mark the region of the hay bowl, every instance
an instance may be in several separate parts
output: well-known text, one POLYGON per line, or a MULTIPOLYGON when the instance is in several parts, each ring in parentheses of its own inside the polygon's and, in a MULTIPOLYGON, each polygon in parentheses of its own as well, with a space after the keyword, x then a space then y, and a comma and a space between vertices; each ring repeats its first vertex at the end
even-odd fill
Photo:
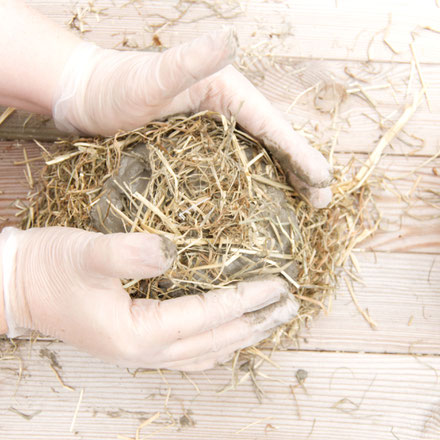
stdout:
POLYGON ((233 133, 233 126, 223 127, 210 118, 196 119, 176 124, 156 139, 148 139, 127 150, 120 160, 118 172, 106 181, 100 198, 90 211, 94 227, 101 232, 119 232, 133 230, 136 224, 144 230, 158 230, 170 234, 179 247, 178 259, 172 271, 165 276, 150 282, 148 288, 157 297, 174 297, 222 286, 263 274, 282 274, 293 283, 297 273, 294 255, 301 240, 295 213, 287 195, 288 188, 283 184, 276 168, 263 148, 240 132, 233 133), (251 177, 255 174, 261 181, 256 181, 251 177))
POLYGON ((118 134, 112 138, 79 139, 59 141, 59 152, 45 156, 46 165, 41 174, 39 191, 31 196, 30 203, 24 211, 23 227, 60 225, 104 232, 141 231, 162 234, 177 243, 178 256, 174 267, 162 276, 149 280, 124 280, 124 286, 132 296, 162 299, 203 292, 256 276, 277 275, 285 278, 291 285, 291 291, 301 303, 299 317, 282 330, 284 335, 296 336, 301 322, 306 322, 324 308, 324 300, 333 290, 335 283, 335 259, 340 258, 340 229, 335 226, 334 209, 314 210, 286 183, 282 170, 258 141, 236 127, 234 123, 217 114, 204 112, 190 117, 178 116, 163 122, 153 122, 140 129, 118 134))

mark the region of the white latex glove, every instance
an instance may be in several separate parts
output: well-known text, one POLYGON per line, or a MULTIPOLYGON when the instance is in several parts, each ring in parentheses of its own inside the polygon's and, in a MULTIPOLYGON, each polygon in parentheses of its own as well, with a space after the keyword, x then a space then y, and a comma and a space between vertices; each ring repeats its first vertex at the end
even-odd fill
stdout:
POLYGON ((122 366, 187 370, 207 369, 230 358, 235 350, 254 344, 270 335, 273 328, 292 319, 297 313, 298 305, 289 293, 285 281, 274 277, 240 283, 229 288, 212 291, 203 295, 188 296, 165 301, 138 299, 132 300, 122 287, 119 278, 146 278, 159 275, 170 267, 176 254, 175 246, 168 240, 148 233, 112 234, 106 235, 69 228, 53 227, 23 231, 6 227, 0 235, 5 312, 10 337, 16 336, 26 329, 34 329, 67 342, 93 355, 122 366))
POLYGON ((292 185, 305 195, 315 207, 325 207, 332 200, 329 186, 332 176, 329 165, 323 156, 309 145, 305 138, 295 132, 280 112, 273 108, 267 99, 241 74, 229 64, 233 59, 236 48, 236 38, 232 29, 210 34, 161 53, 130 51, 105 50, 91 43, 80 43, 73 52, 66 64, 54 94, 52 114, 59 129, 70 131, 78 131, 89 134, 112 135, 120 129, 131 129, 139 127, 154 119, 159 119, 172 114, 210 110, 236 117, 239 124, 255 136, 262 139, 271 152, 277 157, 284 168, 292 185))

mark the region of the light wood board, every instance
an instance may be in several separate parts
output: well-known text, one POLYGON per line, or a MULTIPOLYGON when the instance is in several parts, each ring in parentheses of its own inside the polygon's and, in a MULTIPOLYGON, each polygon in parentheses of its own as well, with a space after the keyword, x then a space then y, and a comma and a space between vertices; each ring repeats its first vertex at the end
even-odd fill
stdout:
POLYGON ((206 32, 221 28, 225 23, 236 25, 241 43, 244 47, 252 47, 264 40, 269 53, 310 59, 363 60, 371 59, 381 61, 408 62, 412 57, 409 45, 413 40, 421 63, 437 63, 440 57, 440 36, 437 32, 440 20, 440 11, 433 0, 417 1, 417 7, 413 4, 396 0, 366 2, 362 0, 298 0, 276 1, 250 0, 222 2, 177 2, 173 0, 137 1, 116 0, 94 1, 94 10, 86 10, 90 3, 86 0, 52 1, 30 0, 29 3, 61 25, 66 25, 76 13, 84 16, 84 37, 106 47, 120 46, 125 37, 131 44, 143 47, 151 45, 152 33, 156 31, 163 44, 170 47, 206 32), (189 6, 188 12, 180 19, 178 24, 164 26, 169 20, 180 16, 175 4, 181 4, 180 12, 189 6), (210 4, 218 6, 219 14, 214 9, 210 4), (384 44, 384 36, 389 45, 384 44), (429 27, 435 31, 423 29, 429 27))
POLYGON ((331 310, 328 315, 322 314, 302 334, 299 343, 299 348, 311 350, 395 353, 423 353, 440 354, 440 259, 439 255, 398 253, 368 252, 359 251, 355 254, 361 268, 360 282, 353 281, 348 274, 343 274, 335 301, 331 304, 331 310), (347 281, 352 283, 357 300, 362 310, 366 310, 377 325, 377 329, 373 330, 360 314, 353 302, 347 287, 347 281))
POLYGON ((135 377, 126 370, 106 364, 58 343, 37 342, 31 349, 26 345, 17 352, 23 359, 23 376, 17 388, 17 360, 0 362, 3 377, 0 398, 0 438, 9 440, 26 438, 39 439, 57 438, 70 439, 116 439, 117 435, 134 438, 139 424, 159 412, 159 417, 151 424, 143 429, 139 438, 166 439, 238 439, 353 440, 383 440, 394 439, 392 432, 401 440, 427 439, 436 440, 440 434, 438 419, 440 387, 435 369, 440 368, 439 356, 414 357, 398 355, 292 351, 276 353, 273 358, 279 368, 268 364, 261 369, 256 381, 265 394, 260 404, 254 388, 248 377, 235 389, 219 395, 221 389, 230 383, 231 373, 225 369, 217 369, 201 373, 191 373, 187 378, 176 372, 164 372, 162 378, 157 372, 141 373, 135 377), (62 387, 50 366, 45 349, 53 353, 62 367, 59 373, 65 383, 76 390, 72 391, 62 387), (298 386, 296 374, 300 368, 308 372, 303 388, 298 386), (72 432, 70 430, 81 392, 82 398, 72 432), (13 410, 35 416, 27 421, 13 410), (290 385, 295 386, 296 403, 291 391, 290 385))
MULTIPOLYGON (((151 45, 153 30, 167 48, 230 23, 236 24, 242 51, 273 55, 263 62, 248 56, 245 72, 262 92, 306 135, 312 130, 324 145, 337 135, 336 158, 344 163, 354 151, 361 163, 421 87, 409 44, 413 42, 430 98, 430 109, 424 99, 412 118, 386 151, 375 175, 388 177, 374 191, 384 219, 381 232, 361 245, 355 254, 361 268, 360 281, 353 284, 359 305, 377 324, 377 330, 372 330, 356 308, 342 277, 329 315, 321 314, 300 337, 299 349, 273 354, 281 369, 266 363, 257 381, 267 394, 259 404, 254 388, 248 379, 235 390, 217 394, 230 380, 230 372, 223 368, 189 376, 199 389, 178 373, 164 372, 167 383, 157 372, 141 374, 135 378, 126 370, 100 362, 61 343, 43 339, 33 344, 22 340, 17 357, 0 361, 0 440, 25 439, 83 439, 136 438, 137 426, 159 411, 159 418, 140 432, 139 439, 242 439, 349 440, 353 439, 404 440, 440 438, 440 392, 438 374, 440 363, 440 221, 438 216, 439 160, 425 162, 440 149, 439 123, 440 99, 440 10, 435 0, 417 2, 348 0, 248 1, 221 2, 222 15, 237 15, 233 19, 217 18, 209 6, 220 2, 179 2, 189 9, 182 22, 159 29, 167 20, 160 16, 174 17, 177 0, 155 1, 96 0, 91 7, 87 1, 31 0, 27 2, 64 26, 75 13, 84 13, 86 33, 81 36, 104 46, 121 48, 121 42, 142 48, 151 45), (317 109, 314 101, 321 87, 335 82, 349 92, 334 113, 317 109), (56 353, 62 379, 76 390, 62 388, 41 349, 56 353), (308 372, 305 388, 295 387, 296 404, 289 385, 298 386, 295 374, 299 368, 308 372), (23 378, 16 389, 19 356, 23 363, 23 378), (83 394, 72 433, 70 429, 82 388, 83 394), (40 411, 29 421, 15 411, 28 415, 40 411), (430 204, 419 200, 431 194, 430 204), (95 13, 104 7, 106 15, 95 13), (377 127, 382 116, 383 128, 377 127)), ((26 195, 28 189, 23 166, 12 166, 13 162, 23 160, 23 145, 31 159, 39 155, 39 148, 29 142, 34 137, 52 142, 58 134, 50 123, 34 117, 22 126, 28 115, 12 116, 0 128, 0 138, 23 139, 0 143, 0 216, 14 220, 13 201, 26 195)), ((37 173, 42 162, 32 162, 33 173, 37 173)), ((8 343, 0 342, 4 354, 8 343)))

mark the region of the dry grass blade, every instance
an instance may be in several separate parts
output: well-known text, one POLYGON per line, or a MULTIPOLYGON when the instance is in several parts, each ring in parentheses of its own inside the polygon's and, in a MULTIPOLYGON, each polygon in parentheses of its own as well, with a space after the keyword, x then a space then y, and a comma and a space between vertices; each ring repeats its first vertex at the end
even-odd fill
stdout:
POLYGON ((0 116, 0 125, 11 115, 15 112, 15 108, 9 107, 7 108, 6 108, 0 116))
POLYGON ((405 109, 398 121, 383 135, 375 149, 370 155, 367 162, 359 171, 356 175, 356 183, 350 191, 358 190, 367 180, 380 160, 381 157, 384 150, 395 137, 414 114, 420 104, 425 89, 422 89, 418 96, 415 97, 413 103, 405 109))

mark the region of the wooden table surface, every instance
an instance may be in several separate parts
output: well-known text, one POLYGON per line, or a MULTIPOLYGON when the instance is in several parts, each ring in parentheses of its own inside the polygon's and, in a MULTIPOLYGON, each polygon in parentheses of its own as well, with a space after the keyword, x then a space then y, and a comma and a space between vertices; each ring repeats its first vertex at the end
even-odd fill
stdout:
MULTIPOLYGON (((273 355, 274 364, 265 363, 259 371, 257 383, 265 393, 261 402, 248 375, 235 389, 222 390, 230 383, 231 372, 223 367, 198 374, 143 372, 137 373, 109 365, 53 340, 20 341, 14 354, 8 356, 9 342, 1 340, 0 385, 0 440, 25 439, 101 439, 124 438, 173 439, 393 440, 440 439, 440 217, 440 158, 431 159, 440 149, 440 9, 435 0, 403 1, 314 0, 282 1, 95 1, 94 6, 85 1, 33 0, 28 2, 63 26, 76 14, 83 18, 83 37, 106 47, 128 45, 141 48, 151 45, 154 30, 164 46, 169 47, 226 24, 235 23, 242 49, 254 66, 247 71, 260 90, 298 127, 313 131, 323 141, 335 139, 335 156, 342 162, 355 152, 360 164, 376 145, 384 130, 395 122, 413 95, 421 89, 421 77, 427 86, 427 97, 383 156, 375 178, 388 177, 375 194, 384 219, 377 235, 357 247, 356 254, 361 269, 360 280, 353 286, 359 303, 379 325, 374 332, 359 314, 342 279, 329 316, 323 314, 301 336, 300 345, 273 355), (312 98, 323 84, 339 83, 349 92, 334 116, 318 111, 312 98), (290 388, 297 385, 296 374, 300 368, 309 373, 303 387, 290 388), (161 27, 169 18, 177 18, 176 3, 185 12, 176 23, 161 27), (61 385, 53 366, 66 386, 61 385)), ((22 128, 27 115, 15 114, 0 125, 0 214, 3 222, 14 222, 14 201, 24 198, 29 190, 23 165, 13 165, 23 160, 23 148, 31 159, 40 155, 35 139, 47 146, 58 136, 52 124, 34 116, 22 128)), ((31 162, 34 175, 42 163, 31 162)))

